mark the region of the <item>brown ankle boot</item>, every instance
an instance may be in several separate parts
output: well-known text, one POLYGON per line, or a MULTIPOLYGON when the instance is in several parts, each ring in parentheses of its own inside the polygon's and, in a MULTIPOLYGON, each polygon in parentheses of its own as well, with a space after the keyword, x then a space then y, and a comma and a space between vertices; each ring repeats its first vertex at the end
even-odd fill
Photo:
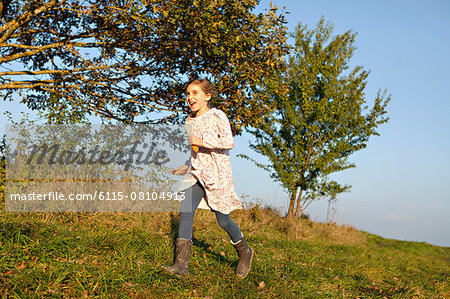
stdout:
POLYGON ((237 254, 238 254, 239 260, 238 265, 236 270, 236 274, 239 278, 243 278, 247 276, 251 269, 251 265, 254 254, 254 251, 247 245, 245 237, 243 237, 236 243, 231 242, 236 250, 237 254))
POLYGON ((179 238, 175 241, 176 248, 175 261, 173 265, 169 266, 163 265, 161 268, 170 273, 183 276, 188 276, 189 269, 188 266, 190 256, 191 252, 192 241, 187 239, 179 238))

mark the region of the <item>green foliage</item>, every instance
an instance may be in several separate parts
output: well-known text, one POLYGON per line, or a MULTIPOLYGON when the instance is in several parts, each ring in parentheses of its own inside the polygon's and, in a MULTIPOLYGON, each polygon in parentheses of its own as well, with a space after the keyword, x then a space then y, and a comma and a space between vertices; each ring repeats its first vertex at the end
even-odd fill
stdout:
POLYGON ((250 147, 270 160, 270 165, 263 165, 246 156, 242 157, 252 160, 259 166, 269 171, 274 179, 279 180, 290 195, 290 205, 288 213, 298 215, 313 201, 322 198, 335 198, 337 194, 347 191, 350 187, 330 180, 329 175, 356 166, 347 160, 351 154, 365 147, 370 136, 378 134, 375 129, 388 120, 385 116, 385 108, 391 98, 380 91, 375 99, 373 107, 365 114, 366 110, 364 91, 369 73, 359 66, 349 70, 349 63, 354 51, 355 33, 349 32, 332 37, 332 27, 322 19, 313 31, 299 25, 294 33, 295 43, 294 50, 285 68, 279 72, 277 79, 266 83, 266 91, 271 97, 270 103, 275 109, 275 113, 262 119, 255 127, 249 130, 257 139, 250 147))
POLYGON ((6 99, 19 92, 28 107, 46 112, 49 119, 54 122, 70 122, 81 120, 91 113, 107 119, 114 119, 124 122, 177 122, 185 117, 184 84, 190 77, 207 77, 213 81, 220 95, 214 103, 231 117, 235 132, 269 110, 263 98, 253 98, 263 78, 269 78, 280 65, 287 50, 285 20, 283 14, 276 14, 276 8, 272 8, 264 14, 252 13, 259 1, 253 0, 223 0, 207 1, 165 0, 63 1, 50 0, 44 1, 21 0, 10 3, 4 18, 0 19, 0 67, 9 70, 0 72, 0 90, 6 99), (18 67, 12 70, 7 67, 11 63, 18 67))

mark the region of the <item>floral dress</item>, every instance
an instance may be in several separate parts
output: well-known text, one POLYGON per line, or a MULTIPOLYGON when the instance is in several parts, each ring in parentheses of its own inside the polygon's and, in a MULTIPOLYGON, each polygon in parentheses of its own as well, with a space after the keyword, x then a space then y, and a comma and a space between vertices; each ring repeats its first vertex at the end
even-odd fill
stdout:
POLYGON ((184 181, 190 181, 192 185, 198 180, 205 189, 205 195, 203 199, 207 202, 207 207, 202 202, 198 208, 210 209, 217 211, 223 214, 228 214, 235 209, 241 209, 242 205, 239 198, 234 190, 234 185, 232 177, 231 160, 228 151, 234 147, 234 143, 230 125, 227 117, 224 112, 215 108, 212 108, 205 113, 195 118, 189 117, 186 121, 186 126, 191 134, 203 139, 203 146, 199 148, 198 153, 191 151, 190 166, 184 181))

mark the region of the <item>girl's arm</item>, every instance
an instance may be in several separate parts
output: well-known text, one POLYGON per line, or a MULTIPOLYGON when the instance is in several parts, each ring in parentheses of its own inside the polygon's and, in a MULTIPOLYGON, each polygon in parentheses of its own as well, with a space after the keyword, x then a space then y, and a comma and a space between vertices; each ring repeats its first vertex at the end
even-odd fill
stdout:
POLYGON ((232 149, 234 146, 234 142, 230 124, 228 119, 224 112, 220 110, 216 110, 218 111, 214 111, 214 116, 211 123, 209 131, 203 133, 203 147, 211 149, 232 149))
POLYGON ((185 175, 187 172, 189 168, 187 165, 183 165, 177 168, 172 170, 172 174, 177 175, 185 175))
POLYGON ((190 160, 187 160, 184 165, 181 166, 177 168, 172 170, 172 174, 179 175, 185 175, 188 171, 190 166, 190 160))

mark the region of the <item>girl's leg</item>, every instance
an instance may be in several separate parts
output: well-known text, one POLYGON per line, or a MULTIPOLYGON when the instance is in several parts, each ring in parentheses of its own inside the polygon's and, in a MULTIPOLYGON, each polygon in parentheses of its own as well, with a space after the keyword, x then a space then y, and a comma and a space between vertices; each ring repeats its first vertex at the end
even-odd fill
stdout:
POLYGON ((204 195, 204 191, 203 187, 198 181, 196 184, 185 191, 185 199, 182 201, 180 209, 180 221, 179 226, 178 237, 183 239, 192 240, 193 228, 193 221, 196 210, 201 200, 204 195))
POLYGON ((180 209, 180 215, 179 234, 175 244, 176 251, 174 264, 170 266, 163 265, 162 268, 166 271, 173 274, 187 276, 189 273, 189 269, 188 265, 191 252, 193 224, 193 219, 197 208, 204 194, 203 187, 198 182, 196 184, 185 191, 185 199, 182 201, 180 209))
POLYGON ((235 249, 238 255, 239 259, 238 265, 236 269, 236 274, 239 278, 243 278, 247 276, 251 269, 252 260, 254 255, 254 251, 248 246, 245 238, 239 228, 237 224, 231 220, 230 215, 226 215, 216 211, 216 217, 220 227, 227 231, 231 239, 231 242, 235 249))
POLYGON ((233 243, 235 243, 239 241, 243 236, 243 235, 238 226, 231 218, 229 214, 223 214, 217 211, 215 211, 217 221, 220 227, 224 229, 229 235, 233 243))

